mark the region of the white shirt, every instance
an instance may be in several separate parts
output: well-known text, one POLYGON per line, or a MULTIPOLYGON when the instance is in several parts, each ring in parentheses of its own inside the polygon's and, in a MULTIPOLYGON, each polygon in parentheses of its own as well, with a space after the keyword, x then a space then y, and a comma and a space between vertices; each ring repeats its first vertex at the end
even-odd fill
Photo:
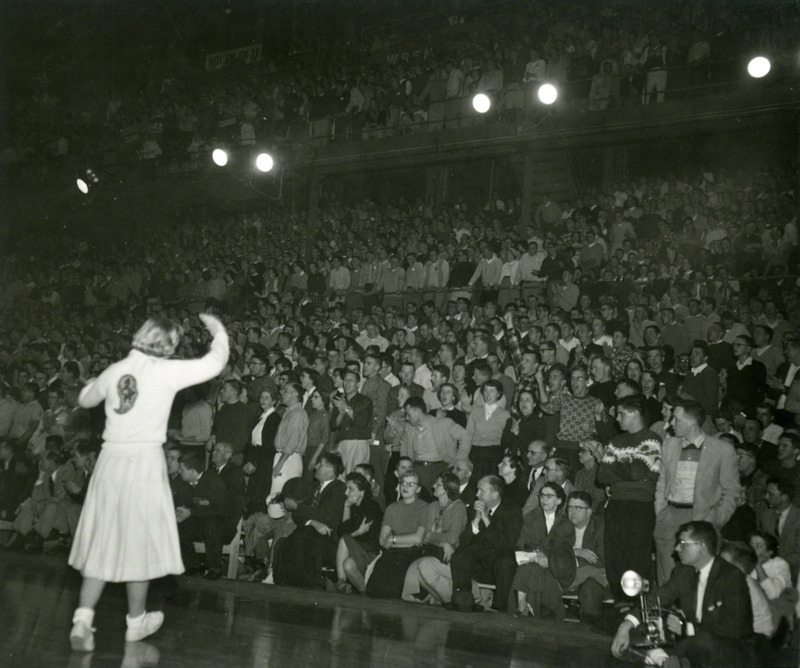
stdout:
POLYGON ((703 602, 708 579, 714 561, 713 557, 706 565, 699 570, 698 586, 697 591, 696 616, 698 622, 702 622, 703 602))
POLYGON ((416 369, 413 379, 414 382, 426 389, 432 388, 431 376, 432 372, 425 363, 416 369))
POLYGON ((220 331, 211 343, 210 351, 202 358, 187 360, 166 359, 148 355, 133 349, 126 358, 110 366, 95 380, 84 387, 79 396, 79 405, 84 408, 92 408, 105 400, 106 425, 103 434, 103 440, 108 443, 162 443, 166 441, 167 424, 174 396, 181 389, 204 382, 213 378, 224 368, 229 356, 228 334, 220 331))

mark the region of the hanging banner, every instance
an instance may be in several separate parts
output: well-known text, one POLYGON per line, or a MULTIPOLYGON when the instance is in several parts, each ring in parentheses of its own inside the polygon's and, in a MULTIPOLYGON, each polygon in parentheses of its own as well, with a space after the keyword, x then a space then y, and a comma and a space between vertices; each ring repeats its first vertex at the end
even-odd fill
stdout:
POLYGON ((205 65, 206 69, 211 71, 221 69, 235 61, 239 61, 243 63, 248 64, 260 61, 262 56, 262 44, 258 44, 229 50, 212 53, 207 55, 205 65))

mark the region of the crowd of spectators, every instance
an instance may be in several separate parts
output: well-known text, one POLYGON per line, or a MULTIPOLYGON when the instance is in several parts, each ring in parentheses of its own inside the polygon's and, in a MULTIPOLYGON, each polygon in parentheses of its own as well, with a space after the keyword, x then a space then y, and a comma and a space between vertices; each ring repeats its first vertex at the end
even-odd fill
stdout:
POLYGON ((2 339, 0 508, 10 550, 66 550, 98 449, 103 415, 78 406, 80 384, 128 352, 132 333, 147 314, 166 313, 187 331, 177 355, 201 355, 208 340, 196 316, 205 307, 220 311, 231 336, 231 359, 219 378, 177 396, 166 449, 184 555, 189 571, 220 578, 223 544, 244 533, 245 575, 251 579, 473 609, 479 602, 500 611, 564 619, 563 593, 578 597, 582 622, 601 624, 603 599, 626 600, 619 579, 628 568, 664 585, 672 577, 676 533, 690 521, 709 521, 727 542, 722 551, 747 572, 757 635, 783 633, 793 618, 800 556, 800 395, 797 281, 797 236, 793 193, 779 171, 729 174, 720 171, 631 182, 569 202, 541 201, 529 226, 519 224, 519 201, 498 199, 475 211, 461 203, 345 206, 333 198, 323 204, 318 235, 305 259, 300 253, 306 230, 301 216, 267 224, 254 215, 209 226, 185 223, 158 230, 144 243, 94 245, 86 240, 55 237, 19 242, 6 263, 2 339))
MULTIPOLYGON (((472 115, 469 100, 476 91, 495 95, 495 108, 516 115, 532 105, 536 88, 544 80, 557 84, 566 103, 580 110, 600 110, 728 90, 752 52, 769 52, 779 70, 795 54, 798 16, 794 3, 773 3, 767 13, 756 3, 668 3, 627 0, 590 5, 577 1, 558 3, 446 3, 421 17, 412 12, 407 21, 364 27, 364 36, 319 44, 295 44, 293 49, 276 52, 265 43, 262 61, 209 73, 186 59, 185 38, 150 54, 140 43, 147 36, 125 36, 123 19, 116 19, 121 47, 104 54, 110 74, 96 80, 81 57, 94 20, 60 22, 45 30, 36 24, 36 43, 45 35, 51 56, 37 52, 35 76, 26 70, 24 92, 12 96, 9 132, 4 142, 3 161, 12 162, 48 156, 64 160, 102 154, 108 159, 172 159, 201 154, 212 145, 247 146, 283 138, 366 139, 421 128, 459 127, 459 116, 472 115)), ((17 37, 24 50, 24 35, 17 37)))

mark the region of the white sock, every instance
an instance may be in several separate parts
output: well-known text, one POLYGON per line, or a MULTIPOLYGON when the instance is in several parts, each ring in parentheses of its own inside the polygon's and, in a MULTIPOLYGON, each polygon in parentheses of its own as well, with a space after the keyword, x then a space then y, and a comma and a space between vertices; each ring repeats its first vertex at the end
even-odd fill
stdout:
POLYGON ((94 615, 94 610, 90 608, 80 607, 75 610, 73 617, 73 624, 79 622, 79 621, 84 623, 88 626, 91 627, 93 623, 94 615))
POLYGON ((129 627, 130 626, 143 622, 146 614, 144 611, 140 616, 134 618, 126 614, 126 621, 129 627))

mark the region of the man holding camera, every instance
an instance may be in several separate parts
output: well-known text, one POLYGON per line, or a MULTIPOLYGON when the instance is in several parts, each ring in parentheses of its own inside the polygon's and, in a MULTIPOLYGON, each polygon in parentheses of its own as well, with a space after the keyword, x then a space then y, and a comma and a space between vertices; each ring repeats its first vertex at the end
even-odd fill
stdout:
POLYGON ((670 612, 666 618, 666 627, 677 638, 674 646, 649 648, 642 652, 630 651, 632 631, 645 621, 642 610, 633 610, 621 624, 612 643, 612 653, 619 658, 635 658, 639 662, 645 653, 648 664, 670 667, 743 666, 755 665, 756 661, 750 640, 753 634, 752 609, 745 576, 736 568, 717 556, 718 541, 715 527, 707 521, 693 521, 682 525, 678 530, 676 547, 681 563, 674 568, 667 582, 647 595, 649 603, 675 608, 679 613, 670 612))

